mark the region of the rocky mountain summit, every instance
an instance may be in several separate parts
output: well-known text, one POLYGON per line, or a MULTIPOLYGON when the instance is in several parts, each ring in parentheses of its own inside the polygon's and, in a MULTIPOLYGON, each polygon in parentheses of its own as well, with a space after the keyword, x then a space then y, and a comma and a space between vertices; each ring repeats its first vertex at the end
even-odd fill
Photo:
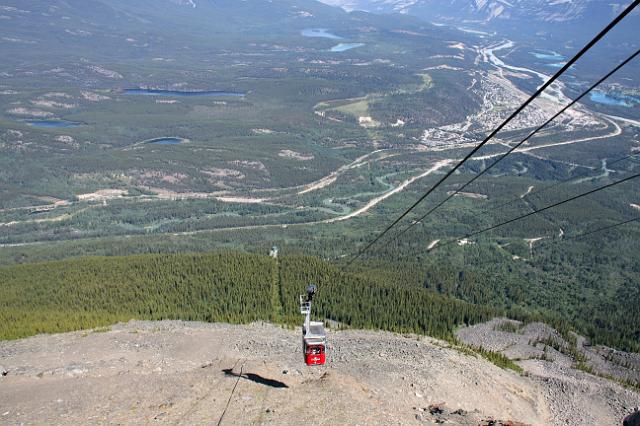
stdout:
POLYGON ((6 376, 0 377, 0 424, 302 424, 310 423, 355 425, 388 424, 520 425, 579 424, 589 425, 618 424, 640 404, 640 395, 614 382, 582 371, 544 368, 547 361, 533 359, 521 362, 525 372, 521 374, 500 368, 467 350, 427 337, 357 330, 329 331, 329 357, 326 367, 308 368, 302 362, 299 330, 289 330, 269 324, 233 325, 169 321, 155 322, 132 321, 109 328, 0 342, 0 355, 6 376))

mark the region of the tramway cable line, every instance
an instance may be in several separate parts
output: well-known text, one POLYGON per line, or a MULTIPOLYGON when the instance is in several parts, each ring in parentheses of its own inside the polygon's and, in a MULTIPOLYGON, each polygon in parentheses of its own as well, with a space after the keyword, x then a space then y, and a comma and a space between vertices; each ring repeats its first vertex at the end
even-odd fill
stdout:
POLYGON ((640 2, 640 0, 635 0, 628 6, 576 54, 567 62, 548 80, 543 84, 522 104, 506 119, 497 127, 479 144, 475 147, 460 161, 426 192, 370 242, 362 249, 344 266, 343 270, 347 268, 351 265, 383 237, 396 225, 404 218, 447 179, 453 174, 468 160, 473 156, 535 99, 550 86, 563 74, 579 59, 634 9, 640 2))
POLYGON ((499 158, 460 187, 450 194, 444 199, 429 210, 422 216, 393 237, 391 241, 395 240, 406 233, 410 229, 419 223, 452 198, 463 191, 467 187, 490 170, 510 154, 526 142, 532 137, 562 114, 616 72, 640 54, 640 49, 639 49, 608 73, 582 93, 576 98, 560 110, 545 122, 534 130, 526 137, 509 149, 506 153, 502 154, 499 158))
MULTIPOLYGON (((568 183, 582 179, 587 179, 590 177, 585 174, 581 174, 577 176, 571 176, 565 179, 532 191, 526 194, 528 197, 545 192, 566 183, 568 183)), ((485 214, 502 208, 522 200, 521 195, 506 202, 493 207, 481 210, 481 214, 485 214)), ((630 159, 634 159, 640 155, 640 152, 635 154, 630 154, 615 160, 607 164, 607 167, 612 166, 620 162, 630 159)), ((592 176, 591 179, 596 179, 598 176, 592 176)))
MULTIPOLYGON (((640 173, 639 173, 617 181, 599 187, 561 201, 533 211, 500 223, 467 234, 461 237, 453 239, 442 244, 437 244, 427 251, 431 252, 439 247, 477 236, 515 222, 548 210, 595 193, 624 183, 640 177, 640 173)), ((624 223, 624 224, 635 221, 631 220, 624 223)))
POLYGON ((596 229, 591 231, 587 231, 576 235, 571 235, 563 238, 563 240, 577 239, 585 237, 589 235, 619 227, 633 222, 640 221, 640 216, 635 218, 631 219, 620 222, 610 225, 602 227, 596 229))

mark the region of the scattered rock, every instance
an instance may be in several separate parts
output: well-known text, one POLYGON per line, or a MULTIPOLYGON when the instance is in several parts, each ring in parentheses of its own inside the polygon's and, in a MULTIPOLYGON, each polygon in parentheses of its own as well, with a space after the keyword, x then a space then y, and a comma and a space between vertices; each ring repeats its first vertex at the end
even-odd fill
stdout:
POLYGON ((434 415, 438 414, 442 414, 444 411, 445 403, 436 403, 438 404, 433 404, 429 405, 428 410, 430 414, 434 415))
POLYGON ((3 377, 8 375, 8 369, 7 371, 4 367, 0 366, 0 375, 3 377))
POLYGON ((282 371, 283 376, 284 375, 288 374, 288 369, 287 371, 286 369, 282 371))
POLYGON ((84 372, 83 370, 78 368, 73 368, 68 374, 71 376, 79 376, 83 374, 84 372))
POLYGON ((175 404, 171 401, 168 401, 163 403, 158 406, 159 409, 164 409, 172 407, 175 404))
POLYGON ((509 421, 511 420, 504 421, 500 420, 488 419, 486 420, 480 421, 479 426, 528 426, 527 424, 515 421, 509 421))

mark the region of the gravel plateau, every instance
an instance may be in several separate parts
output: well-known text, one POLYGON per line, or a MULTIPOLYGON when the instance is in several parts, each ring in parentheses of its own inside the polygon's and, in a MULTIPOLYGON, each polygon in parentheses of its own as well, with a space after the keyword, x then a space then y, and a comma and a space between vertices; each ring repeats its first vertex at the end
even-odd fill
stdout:
POLYGON ((245 325, 214 324, 174 321, 148 322, 132 321, 109 328, 53 335, 42 335, 22 340, 0 342, 0 425, 34 424, 167 424, 260 425, 264 424, 365 425, 443 424, 461 425, 618 425, 640 405, 640 395, 613 382, 572 368, 569 362, 553 362, 534 358, 517 361, 526 371, 522 374, 502 369, 481 358, 452 347, 448 343, 426 337, 367 331, 328 331, 328 361, 325 367, 310 368, 303 365, 299 332, 264 323, 245 325))

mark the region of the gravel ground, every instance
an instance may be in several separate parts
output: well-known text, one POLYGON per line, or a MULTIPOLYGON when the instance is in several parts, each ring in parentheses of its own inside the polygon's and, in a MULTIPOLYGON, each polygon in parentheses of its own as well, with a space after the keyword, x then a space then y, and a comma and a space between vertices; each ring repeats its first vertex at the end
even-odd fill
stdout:
POLYGON ((302 362, 299 330, 288 330, 262 322, 249 325, 209 324, 177 321, 137 322, 116 325, 106 332, 81 332, 38 336, 17 341, 0 342, 0 363, 8 375, 0 377, 0 424, 195 424, 252 425, 267 424, 366 425, 433 424, 476 425, 621 424, 621 419, 640 403, 638 396, 610 382, 570 369, 557 369, 552 376, 538 360, 526 361, 529 377, 501 369, 481 358, 464 354, 443 342, 428 338, 367 331, 329 331, 328 365, 308 368, 302 362))

